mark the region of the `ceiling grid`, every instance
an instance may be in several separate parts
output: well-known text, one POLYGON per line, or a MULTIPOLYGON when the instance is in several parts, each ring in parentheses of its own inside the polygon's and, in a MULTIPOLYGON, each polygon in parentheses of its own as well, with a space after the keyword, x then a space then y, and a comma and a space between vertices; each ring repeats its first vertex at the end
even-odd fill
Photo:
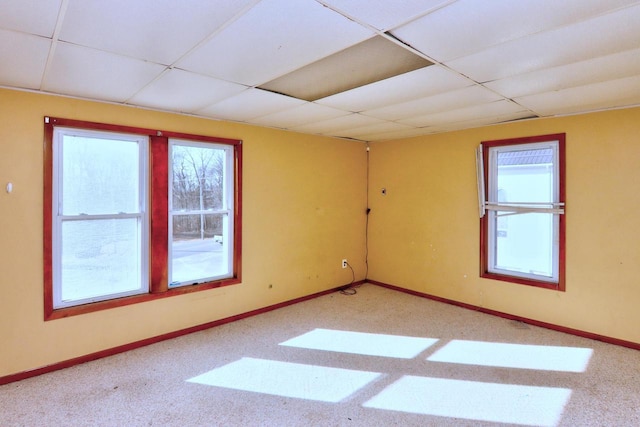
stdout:
POLYGON ((518 120, 573 114, 640 105, 640 0, 491 0, 409 0, 401 2, 378 0, 195 0, 180 3, 173 0, 3 0, 0 21, 0 87, 48 93, 296 131, 366 141, 404 138, 518 120), (376 52, 376 39, 388 41, 423 62, 395 73, 370 78, 377 65, 389 65, 391 54, 376 52), (334 61, 338 71, 310 71, 316 82, 297 81, 298 88, 333 87, 310 95, 305 91, 285 94, 289 77, 334 61), (367 44, 372 50, 360 50, 360 58, 350 66, 349 52, 367 44))

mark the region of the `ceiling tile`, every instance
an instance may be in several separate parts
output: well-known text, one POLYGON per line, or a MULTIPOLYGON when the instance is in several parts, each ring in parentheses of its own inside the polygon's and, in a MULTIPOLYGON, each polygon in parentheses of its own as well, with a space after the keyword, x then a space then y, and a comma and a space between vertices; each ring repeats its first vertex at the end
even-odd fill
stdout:
POLYGON ((248 87, 176 69, 167 71, 159 78, 143 89, 127 102, 138 105, 181 112, 192 112, 242 92, 248 87))
POLYGON ((356 113, 354 113, 347 116, 340 117, 292 127, 292 129, 301 132, 330 135, 343 130, 381 123, 382 121, 378 119, 361 115, 356 113))
POLYGON ((360 139, 373 142, 374 141, 381 141, 397 139, 410 138, 425 135, 437 133, 441 131, 437 128, 426 127, 422 128, 411 127, 406 129, 388 132, 377 132, 370 134, 366 134, 360 135, 360 139))
POLYGON ((449 67, 479 82, 485 82, 546 68, 568 64, 622 51, 638 48, 640 36, 640 5, 604 15, 576 24, 518 39, 447 63, 449 67))
POLYGON ((390 120, 397 120, 409 117, 416 117, 439 112, 451 110, 471 105, 475 105, 495 101, 502 98, 491 91, 479 86, 469 86, 469 87, 411 101, 372 110, 363 111, 364 115, 390 120))
POLYGON ((334 12, 313 0, 263 0, 239 19, 231 24, 210 40, 178 63, 178 67, 226 80, 248 85, 259 85, 373 36, 373 32, 334 12))
POLYGON ((61 4, 61 0, 15 0, 13 1, 3 1, 1 6, 0 21, 0 28, 8 29, 48 37, 52 37, 54 32, 61 4))
POLYGON ((437 61, 444 62, 518 38, 578 21, 604 12, 635 3, 638 0, 516 0, 493 0, 489 1, 467 0, 459 0, 445 7, 392 31, 392 34, 437 61))
POLYGON ((369 84, 433 65, 431 62, 400 45, 382 36, 375 36, 362 42, 300 68, 259 86, 260 88, 306 100, 311 102, 369 84), (379 58, 386 58, 382 62, 379 58))
POLYGON ((331 108, 313 103, 306 103, 299 106, 279 112, 264 116, 251 120, 252 123, 268 126, 273 126, 287 129, 292 127, 304 125, 310 123, 349 115, 351 113, 341 110, 331 108))
MULTIPOLYGON (((471 106, 448 111, 438 112, 408 119, 399 120, 400 123, 418 127, 435 126, 497 116, 508 114, 523 113, 525 109, 521 106, 509 101, 503 100, 471 106)), ((533 113, 528 112, 527 115, 533 115, 533 113)))
POLYGON ((387 0, 318 0, 322 3, 358 21, 367 23, 379 30, 385 31, 398 25, 402 24, 443 4, 451 2, 451 0, 405 0, 401 2, 390 2, 387 0))
POLYGON ((51 43, 50 40, 42 37, 10 31, 0 30, 0 80, 0 85, 22 88, 37 89, 40 87, 42 78, 44 72, 51 43))
POLYGON ((640 75, 640 48, 562 66, 540 70, 491 82, 485 83, 486 86, 508 98, 520 97, 526 95, 563 89, 611 80, 640 75))
POLYGON ((301 105, 306 102, 289 97, 258 89, 252 88, 244 91, 239 94, 197 111, 197 113, 210 117, 218 119, 224 119, 236 121, 248 121, 252 119, 281 111, 301 105))
POLYGON ((58 93, 115 102, 124 102, 159 75, 163 70, 162 66, 147 62, 87 48, 59 42, 56 47, 54 59, 43 84, 43 90, 58 93))
POLYGON ((410 72, 325 98, 316 102, 320 104, 355 112, 374 109, 403 102, 433 95, 472 85, 471 81, 438 65, 433 65, 428 67, 410 72))
POLYGON ((219 28, 227 21, 256 0, 191 0, 187 3, 171 0, 69 0, 64 22, 60 35, 60 40, 169 65, 176 61, 193 47, 219 28))
POLYGON ((561 90, 517 98, 514 101, 544 116, 551 115, 566 114, 596 110, 606 108, 640 105, 640 75, 631 77, 561 90))
POLYGON ((440 132, 446 132, 456 130, 466 129, 503 123, 533 118, 531 112, 527 111, 518 111, 518 112, 494 115, 487 117, 450 123, 446 124, 437 125, 431 128, 440 132))
POLYGON ((380 121, 379 123, 371 124, 365 126, 352 128, 335 132, 335 135, 339 136, 359 139, 363 139, 377 133, 395 132, 400 131, 406 131, 411 129, 414 127, 403 124, 387 121, 380 121))
POLYGON ((365 116, 355 113, 353 113, 346 116, 338 117, 334 119, 324 120, 311 123, 307 123, 301 126, 295 126, 290 129, 298 132, 317 133, 324 135, 332 135, 339 131, 361 127, 383 122, 383 120, 365 116))

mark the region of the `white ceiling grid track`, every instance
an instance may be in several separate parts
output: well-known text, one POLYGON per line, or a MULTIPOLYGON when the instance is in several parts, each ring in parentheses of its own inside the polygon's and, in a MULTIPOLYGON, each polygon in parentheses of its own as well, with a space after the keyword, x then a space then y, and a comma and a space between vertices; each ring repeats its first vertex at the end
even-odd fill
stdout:
POLYGON ((640 105, 640 0, 407 0, 402 2, 383 0, 0 0, 0 86, 55 94, 336 137, 372 141, 409 137, 525 119, 555 116, 640 105), (383 69, 391 54, 368 53, 363 47, 386 44, 372 43, 376 37, 390 41, 423 64, 371 83, 376 62, 383 69), (319 98, 297 95, 305 85, 338 87, 337 92, 319 98), (326 64, 345 62, 341 73, 313 72, 314 64, 326 64), (291 81, 298 89, 287 94, 288 76, 315 75, 316 81, 291 81), (357 51, 360 58, 350 62, 347 54, 357 51))

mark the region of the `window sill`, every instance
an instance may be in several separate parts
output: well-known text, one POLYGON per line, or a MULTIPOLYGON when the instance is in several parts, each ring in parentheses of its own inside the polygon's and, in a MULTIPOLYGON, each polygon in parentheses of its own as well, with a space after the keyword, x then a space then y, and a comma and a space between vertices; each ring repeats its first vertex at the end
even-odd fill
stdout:
POLYGON ((564 280, 560 280, 559 282, 550 282, 519 277, 493 273, 488 272, 484 272, 479 276, 482 278, 495 280, 513 283, 530 286, 546 289, 549 289, 564 292, 565 290, 564 284, 564 280))
POLYGON ((241 278, 230 278, 222 280, 194 285, 177 287, 155 293, 150 293, 113 299, 75 306, 56 309, 46 310, 44 320, 46 321, 64 318, 130 305, 196 292, 209 290, 241 283, 241 278))

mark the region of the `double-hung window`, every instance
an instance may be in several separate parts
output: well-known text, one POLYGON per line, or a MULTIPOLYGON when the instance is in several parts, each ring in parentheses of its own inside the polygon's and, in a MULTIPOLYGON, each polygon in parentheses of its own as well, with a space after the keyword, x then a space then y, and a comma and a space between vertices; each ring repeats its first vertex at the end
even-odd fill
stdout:
POLYGON ((479 193, 481 224, 481 273, 483 277, 560 290, 564 290, 565 197, 564 184, 564 160, 565 134, 556 134, 523 138, 483 142, 478 151, 479 193))
POLYGON ((56 148, 53 191, 54 207, 52 230, 53 254, 53 307, 59 308, 147 292, 148 248, 147 242, 148 224, 146 165, 147 161, 147 139, 138 135, 103 132, 61 127, 54 130, 54 144, 56 148))
POLYGON ((47 117, 45 122, 44 195, 44 297, 45 319, 52 319, 239 283, 241 279, 241 215, 242 141, 221 138, 47 117))

